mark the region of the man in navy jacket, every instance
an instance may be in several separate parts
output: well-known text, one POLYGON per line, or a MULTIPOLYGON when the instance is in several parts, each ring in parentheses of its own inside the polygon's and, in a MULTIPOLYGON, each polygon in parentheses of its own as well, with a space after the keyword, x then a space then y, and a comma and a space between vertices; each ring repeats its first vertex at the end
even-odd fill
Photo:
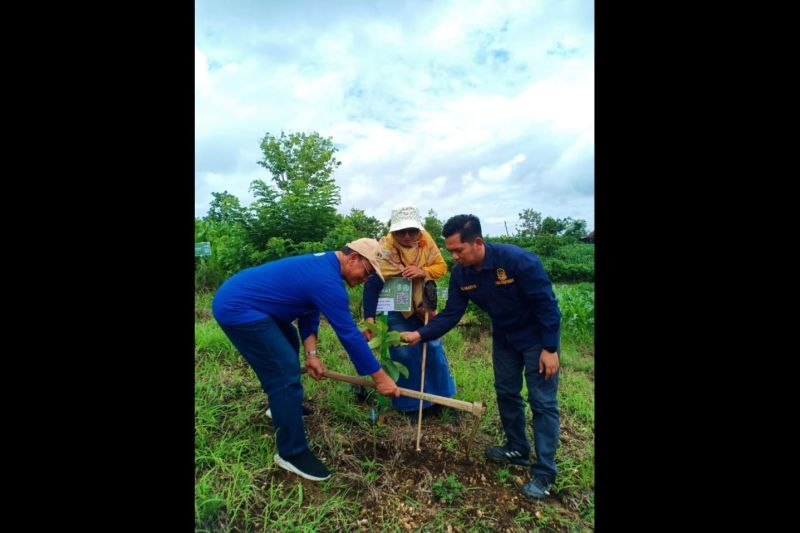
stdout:
POLYGON ((457 264, 452 270, 446 308, 427 325, 414 332, 401 333, 401 337, 411 344, 441 337, 458 323, 471 301, 489 314, 492 320, 493 350, 492 357, 498 408, 507 440, 505 446, 486 449, 486 457, 495 461, 531 467, 531 479, 519 489, 529 498, 542 498, 547 495, 557 473, 555 457, 559 439, 560 425, 557 399, 561 314, 549 279, 539 259, 533 254, 517 246, 506 244, 490 244, 483 241, 479 219, 473 215, 457 215, 447 221, 442 230, 446 247, 457 264), (529 458, 531 446, 526 435, 524 403, 520 394, 523 373, 528 387, 528 400, 533 412, 533 433, 537 462, 532 465, 529 458))

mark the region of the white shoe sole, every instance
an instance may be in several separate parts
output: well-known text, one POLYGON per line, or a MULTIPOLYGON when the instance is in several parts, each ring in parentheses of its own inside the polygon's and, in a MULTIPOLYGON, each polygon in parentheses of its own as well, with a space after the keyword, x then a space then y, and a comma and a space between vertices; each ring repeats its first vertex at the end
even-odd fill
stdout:
POLYGON ((330 478, 331 473, 324 477, 319 477, 311 475, 301 471, 289 462, 280 457, 279 454, 275 454, 273 458, 274 461, 277 465, 286 470, 296 474, 306 479, 314 481, 321 481, 330 478))

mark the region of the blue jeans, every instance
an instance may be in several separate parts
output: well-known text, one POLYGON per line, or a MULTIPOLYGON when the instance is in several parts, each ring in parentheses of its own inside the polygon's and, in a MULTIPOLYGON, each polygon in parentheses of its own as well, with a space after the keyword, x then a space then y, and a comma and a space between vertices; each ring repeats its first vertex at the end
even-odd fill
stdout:
POLYGON ((268 394, 272 417, 272 423, 276 430, 276 447, 281 457, 286 458, 299 454, 308 448, 302 414, 303 389, 300 380, 299 335, 295 326, 290 323, 282 323, 269 317, 243 325, 219 325, 256 374, 264 391, 268 394))
POLYGON ((528 400, 533 413, 533 435, 537 461, 531 468, 532 476, 542 476, 554 482, 557 472, 555 457, 559 441, 560 423, 557 396, 559 373, 555 374, 550 380, 545 380, 544 373, 539 374, 539 359, 542 348, 540 344, 521 351, 515 351, 508 342, 495 339, 493 346, 493 365, 498 408, 507 440, 506 448, 516 450, 528 458, 531 447, 526 435, 524 403, 520 394, 522 387, 522 377, 524 373, 528 389, 528 400))
MULTIPOLYGON (((441 338, 427 342, 424 392, 440 396, 451 397, 455 395, 455 385, 443 347, 441 338)), ((390 348, 390 356, 392 360, 400 363, 407 367, 409 372, 407 379, 401 374, 396 382, 399 387, 420 391, 422 354, 424 342, 411 346, 390 348)), ((390 331, 415 331, 423 326, 424 322, 413 314, 407 319, 399 312, 389 312, 388 323, 390 331)), ((392 399, 392 406, 396 409, 403 411, 417 411, 419 407, 419 399, 402 397, 392 399)), ((429 407, 433 403, 426 400, 423 403, 423 408, 429 407)))

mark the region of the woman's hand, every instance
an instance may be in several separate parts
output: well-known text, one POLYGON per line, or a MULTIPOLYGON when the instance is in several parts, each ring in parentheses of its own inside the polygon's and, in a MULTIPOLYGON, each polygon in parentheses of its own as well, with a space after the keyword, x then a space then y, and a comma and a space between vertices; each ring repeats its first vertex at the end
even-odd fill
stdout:
POLYGON ((401 275, 405 278, 411 279, 420 278, 424 278, 426 274, 422 268, 415 265, 410 265, 401 270, 401 275))

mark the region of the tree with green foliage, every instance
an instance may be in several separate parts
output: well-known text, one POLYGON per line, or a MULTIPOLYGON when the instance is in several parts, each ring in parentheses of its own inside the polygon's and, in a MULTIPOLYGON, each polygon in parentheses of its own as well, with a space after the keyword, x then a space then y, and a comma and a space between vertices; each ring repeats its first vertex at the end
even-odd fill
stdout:
POLYGON ((336 187, 331 176, 333 172, 341 163, 333 156, 337 149, 333 145, 331 138, 323 138, 316 131, 309 134, 301 133, 291 133, 287 136, 283 131, 278 138, 268 132, 261 141, 261 147, 264 157, 258 164, 270 171, 277 187, 284 194, 290 194, 293 189, 292 185, 301 180, 307 187, 315 190, 330 186, 336 187))
POLYGON ((563 220, 550 217, 545 217, 542 221, 536 233, 537 236, 549 235, 550 236, 558 236, 562 232, 563 232, 566 226, 563 220))
POLYGON ((249 190, 253 195, 254 199, 249 208, 249 215, 247 223, 247 232, 250 241, 258 248, 258 243, 261 243, 261 249, 271 238, 281 238, 285 240, 291 239, 287 234, 288 227, 286 229, 287 218, 280 202, 280 196, 276 188, 259 179, 251 182, 249 190))
POLYGON ((195 242, 211 242, 211 253, 209 257, 196 262, 195 280, 198 288, 216 289, 222 281, 243 268, 254 264, 252 257, 255 251, 254 247, 249 243, 247 234, 242 224, 234 221, 216 221, 208 217, 195 220, 195 242))
POLYGON ((542 221, 542 216, 540 212, 527 208, 518 214, 521 222, 518 226, 516 234, 517 236, 525 238, 530 238, 539 234, 539 227, 542 221))
POLYGON ((543 236, 555 236, 564 237, 568 242, 573 242, 585 236, 587 224, 585 220, 574 220, 570 217, 562 219, 551 217, 542 218, 542 214, 532 209, 524 209, 519 215, 521 222, 518 228, 516 236, 522 238, 529 238, 543 236))
POLYGON ((377 219, 366 215, 364 211, 359 209, 353 208, 349 215, 342 217, 322 241, 323 249, 330 250, 335 250, 340 248, 348 242, 364 237, 370 237, 378 240, 388 231, 388 227, 377 219))
POLYGON ((332 177, 333 172, 341 163, 333 156, 336 151, 331 139, 321 137, 317 132, 286 134, 282 131, 279 138, 267 132, 261 143, 263 158, 258 164, 270 171, 275 185, 274 189, 261 180, 254 180, 251 185, 256 201, 253 206, 255 227, 252 232, 261 238, 276 236, 298 242, 321 242, 339 219, 336 208, 340 202, 339 188, 332 177))
MULTIPOLYGON (((282 131, 279 138, 267 132, 261 143, 263 158, 257 163, 271 172, 274 183, 270 184, 260 179, 253 180, 249 188, 255 199, 249 207, 242 207, 238 198, 228 192, 214 193, 207 216, 196 222, 196 232, 208 236, 199 240, 212 241, 212 256, 198 268, 206 269, 198 279, 201 285, 211 286, 236 271, 282 257, 324 250, 323 241, 342 218, 336 211, 340 202, 339 189, 332 177, 333 171, 341 164, 334 156, 336 150, 330 138, 323 138, 316 132, 286 134, 282 131), (214 269, 214 275, 207 270, 214 269)), ((361 215, 353 218, 359 230, 379 222, 361 215)))
POLYGON ((437 214, 433 209, 429 209, 423 225, 425 229, 432 237, 440 248, 444 248, 444 238, 442 235, 443 222, 437 218, 437 214))
POLYGON ((378 240, 388 232, 388 225, 382 222, 375 217, 367 216, 363 210, 352 207, 350 214, 346 218, 355 229, 359 237, 369 237, 378 240))
POLYGON ((582 219, 574 220, 569 217, 565 220, 566 228, 562 236, 567 240, 571 242, 577 242, 587 234, 587 222, 582 219))
POLYGON ((246 217, 246 209, 242 207, 238 198, 230 193, 226 190, 221 193, 212 192, 213 199, 210 205, 206 219, 216 222, 242 222, 246 217))
POLYGON ((353 226, 352 222, 346 217, 341 217, 340 221, 331 229, 322 241, 322 247, 326 250, 337 250, 347 243, 362 237, 359 231, 353 226))

